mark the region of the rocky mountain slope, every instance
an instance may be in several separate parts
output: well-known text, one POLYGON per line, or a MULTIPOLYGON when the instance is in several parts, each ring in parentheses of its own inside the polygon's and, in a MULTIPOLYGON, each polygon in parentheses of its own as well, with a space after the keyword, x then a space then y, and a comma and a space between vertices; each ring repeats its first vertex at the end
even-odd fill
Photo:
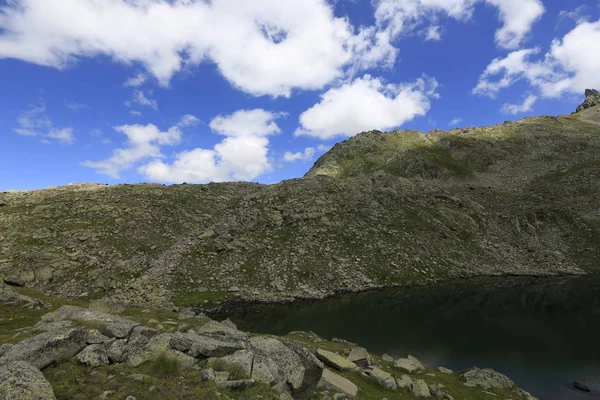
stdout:
POLYGON ((235 183, 199 185, 74 185, 43 190, 0 193, 0 275, 10 284, 31 287, 64 297, 112 297, 129 303, 202 307, 233 296, 248 300, 277 300, 299 298, 318 298, 338 292, 485 275, 544 275, 597 273, 600 268, 600 103, 596 92, 589 90, 586 101, 574 115, 555 117, 544 116, 490 126, 424 133, 412 131, 366 132, 340 143, 320 158, 305 177, 270 185, 235 183))

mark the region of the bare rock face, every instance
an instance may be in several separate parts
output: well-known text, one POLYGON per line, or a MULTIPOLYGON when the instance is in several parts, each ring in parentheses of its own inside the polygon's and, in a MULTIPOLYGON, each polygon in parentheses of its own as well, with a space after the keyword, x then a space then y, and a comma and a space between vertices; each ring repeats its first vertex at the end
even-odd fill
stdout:
POLYGON ((584 102, 582 104, 577 107, 576 112, 578 113, 589 108, 600 105, 600 92, 594 89, 586 89, 585 94, 586 98, 584 102))
POLYGON ((73 327, 47 332, 24 340, 10 348, 0 359, 0 365, 8 364, 14 361, 25 361, 38 368, 42 369, 52 364, 57 364, 70 359, 79 352, 86 346, 87 330, 80 327, 73 327))
POLYGON ((511 379, 504 375, 491 369, 481 369, 476 367, 469 370, 461 375, 466 381, 465 386, 476 387, 480 387, 484 389, 509 389, 514 387, 515 385, 511 379))
POLYGON ((0 367, 0 399, 7 400, 56 400, 52 387, 42 374, 39 369, 24 361, 14 361, 6 364, 0 367))

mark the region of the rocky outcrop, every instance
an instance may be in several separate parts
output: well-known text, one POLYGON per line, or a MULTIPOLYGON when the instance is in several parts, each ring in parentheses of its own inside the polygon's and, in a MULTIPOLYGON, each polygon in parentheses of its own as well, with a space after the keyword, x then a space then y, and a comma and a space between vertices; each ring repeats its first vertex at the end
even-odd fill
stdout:
POLYGON ((48 332, 26 339, 10 348, 0 359, 0 365, 6 364, 15 361, 25 361, 38 368, 42 369, 50 365, 67 361, 71 358, 86 346, 87 333, 85 329, 80 327, 74 327, 72 328, 66 328, 48 332))
POLYGON ((28 296, 23 295, 14 290, 9 286, 3 283, 0 278, 0 304, 3 304, 11 306, 22 306, 30 308, 47 308, 50 306, 37 299, 34 299, 28 296))
POLYGON ((0 399, 5 400, 56 400, 52 387, 42 374, 39 369, 24 361, 14 361, 0 366, 0 399))
POLYGON ((585 98, 584 102, 577 107, 576 112, 577 113, 581 112, 589 108, 596 106, 600 106, 600 92, 594 89, 586 89, 585 92, 586 100, 585 98))
POLYGON ((185 353, 197 358, 198 357, 221 357, 245 348, 244 343, 238 340, 219 339, 208 336, 191 333, 175 333, 171 339, 170 344, 171 348, 185 353))
POLYGON ((328 369, 325 369, 317 387, 333 391, 337 393, 341 393, 350 397, 353 398, 357 396, 359 390, 357 386, 349 380, 333 372, 328 369))
POLYGON ((514 387, 515 385, 513 381, 505 375, 502 374, 491 369, 482 369, 475 367, 461 374, 460 376, 465 379, 465 386, 478 387, 485 389, 509 389, 514 387))

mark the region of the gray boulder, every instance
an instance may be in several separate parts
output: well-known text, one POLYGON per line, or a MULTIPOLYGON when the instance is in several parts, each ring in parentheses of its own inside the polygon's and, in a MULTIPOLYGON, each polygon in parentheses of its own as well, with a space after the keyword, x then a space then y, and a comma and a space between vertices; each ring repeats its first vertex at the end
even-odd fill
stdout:
POLYGON ((34 325, 33 330, 36 332, 47 332, 70 327, 72 326, 72 321, 68 320, 67 321, 63 321, 49 322, 40 321, 34 325))
POLYGON ((128 353, 126 363, 128 367, 138 367, 146 362, 155 360, 162 355, 177 361, 183 368, 189 368, 195 365, 196 360, 192 357, 170 348, 169 344, 173 334, 164 333, 151 337, 147 344, 141 347, 131 348, 133 347, 128 346, 128 353))
POLYGON ((513 381, 505 375, 502 374, 491 369, 482 369, 475 367, 463 373, 460 376, 465 379, 465 386, 474 387, 480 387, 487 390, 494 389, 509 389, 514 387, 515 385, 513 381))
POLYGON ((107 354, 111 363, 121 363, 126 361, 128 355, 128 351, 127 340, 121 339, 122 340, 117 340, 111 344, 107 351, 107 354))
POLYGON ((328 369, 324 369, 322 376, 317 386, 319 388, 334 391, 334 392, 343 394, 351 398, 355 398, 358 393, 358 387, 354 383, 347 379, 333 372, 328 369))
POLYGON ((51 322, 69 320, 87 323, 106 324, 106 325, 120 322, 127 324, 139 325, 136 323, 123 317, 98 311, 90 310, 86 308, 82 307, 65 305, 54 311, 46 314, 41 317, 42 321, 51 322))
POLYGON ((220 339, 202 335, 198 335, 193 333, 175 333, 171 339, 170 344, 171 348, 185 353, 197 358, 201 356, 206 357, 222 357, 236 352, 237 351, 245 348, 244 343, 238 340, 232 340, 224 338, 220 339))
POLYGON ((159 334, 158 330, 144 326, 139 325, 133 328, 129 336, 128 340, 128 344, 129 348, 137 348, 146 345, 151 339, 159 334))
POLYGON ((425 381, 421 379, 416 379, 418 380, 414 380, 411 386, 411 391, 415 397, 422 397, 427 398, 431 397, 431 392, 429 387, 425 381))
POLYGON ((205 324, 199 327, 195 327, 194 330, 199 334, 209 335, 210 336, 225 337, 229 339, 240 340, 246 340, 249 336, 247 334, 229 326, 225 324, 212 320, 210 320, 205 324))
POLYGON ((256 336, 247 341, 247 348, 256 355, 261 356, 265 359, 270 361, 271 366, 270 370, 274 377, 281 378, 290 385, 293 390, 299 389, 302 385, 305 371, 304 366, 300 358, 296 353, 279 341, 270 337, 256 336))
POLYGON ((371 368, 366 371, 367 375, 373 380, 383 387, 390 390, 396 390, 398 386, 395 378, 389 373, 378 368, 371 368))
POLYGON ((140 325, 132 321, 117 321, 108 325, 102 330, 102 334, 111 338, 115 338, 119 339, 128 338, 135 327, 140 325))
POLYGON ((88 331, 87 336, 86 343, 91 345, 92 344, 101 344, 110 343, 110 342, 115 339, 112 339, 104 335, 99 331, 96 329, 92 329, 88 331))
POLYGON ((246 350, 239 350, 233 354, 222 357, 209 358, 207 361, 207 367, 211 367, 215 369, 220 369, 223 367, 228 370, 235 369, 241 371, 248 379, 252 373, 254 357, 253 353, 246 350))
POLYGON ((347 358, 347 359, 355 364, 359 367, 366 368, 372 365, 372 358, 366 349, 359 347, 354 347, 351 351, 347 358))
POLYGON ((299 400, 307 400, 312 399, 312 395, 316 389, 319 382, 323 374, 324 366, 322 362, 313 354, 306 349, 295 344, 287 344, 286 346, 297 354, 304 368, 304 378, 301 387, 291 391, 293 398, 299 400))
POLYGON ((81 351, 76 357, 77 363, 91 367, 97 367, 109 364, 109 358, 107 352, 105 348, 102 344, 92 344, 81 351))
POLYGON ((426 368, 419 362, 421 361, 410 355, 406 358, 401 358, 397 360, 394 365, 398 368, 405 372, 412 373, 418 370, 423 370, 426 368))
POLYGON ((5 400, 56 400, 52 387, 39 370, 27 362, 21 361, 14 361, 0 366, 0 399, 5 400))
POLYGON ((52 364, 57 364, 70 359, 84 348, 86 344, 87 333, 85 329, 80 327, 74 327, 61 329, 56 331, 46 332, 24 340, 9 349, 0 359, 0 365, 15 361, 25 361, 40 369, 42 369, 52 364))
POLYGON ((0 281, 0 304, 17 307, 18 306, 24 306, 32 308, 37 307, 47 307, 44 303, 37 299, 34 299, 28 296, 22 295, 14 290, 9 286, 0 281))
POLYGON ((410 389, 413 383, 413 381, 410 377, 406 375, 402 375, 402 377, 396 379, 398 388, 405 389, 410 389))
POLYGON ((317 357, 324 363, 329 366, 338 370, 353 370, 357 369, 356 364, 337 354, 323 349, 317 349, 317 357))

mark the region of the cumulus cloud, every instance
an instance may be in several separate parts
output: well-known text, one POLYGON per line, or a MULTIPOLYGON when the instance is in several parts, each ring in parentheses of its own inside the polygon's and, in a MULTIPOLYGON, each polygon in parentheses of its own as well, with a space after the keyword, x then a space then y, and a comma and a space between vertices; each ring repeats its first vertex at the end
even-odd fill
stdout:
MULTIPOLYGON (((42 65, 63 68, 80 58, 105 55, 125 64, 139 63, 163 85, 168 85, 173 75, 187 66, 197 65, 205 61, 214 62, 224 77, 234 86, 253 95, 289 96, 292 89, 318 89, 342 75, 342 68, 353 58, 347 42, 353 35, 353 28, 346 18, 335 18, 331 5, 324 0, 286 0, 284 7, 279 0, 215 0, 211 1, 173 0, 112 0, 108 1, 86 0, 21 0, 0 6, 0 58, 15 58, 42 65)), ((141 78, 137 77, 128 82, 132 87, 141 82, 141 78)))
POLYGON ((143 125, 135 124, 137 125, 125 125, 113 127, 115 130, 123 134, 127 137, 126 147, 116 149, 109 158, 99 161, 86 161, 81 165, 95 169, 99 173, 108 175, 118 180, 121 171, 131 169, 136 163, 149 158, 157 159, 166 157, 161 153, 161 146, 172 146, 180 143, 182 135, 182 131, 178 125, 171 127, 166 131, 162 131, 153 124, 143 125))
POLYGON ((284 115, 280 113, 273 113, 260 109, 240 110, 228 115, 220 115, 213 119, 208 126, 217 134, 224 136, 223 140, 211 149, 198 148, 177 154, 173 163, 169 164, 159 160, 155 160, 138 168, 138 172, 151 180, 174 183, 179 182, 190 182, 201 183, 213 181, 217 182, 233 180, 251 180, 263 174, 272 168, 268 155, 269 147, 269 136, 277 134, 281 131, 275 121, 284 115))
POLYGON ((353 81, 331 89, 321 95, 321 101, 301 114, 300 119, 301 127, 296 130, 296 134, 316 137, 325 140, 340 136, 352 136, 361 132, 375 129, 382 130, 394 128, 418 116, 424 115, 430 109, 430 99, 437 97, 435 92, 438 84, 435 79, 424 77, 412 83, 402 84, 386 84, 381 79, 366 75, 353 81))
POLYGON ((13 130, 20 135, 29 136, 36 136, 41 137, 43 142, 49 142, 48 139, 55 140, 67 144, 72 144, 74 141, 73 128, 54 128, 52 122, 47 115, 46 110, 45 103, 41 100, 38 105, 34 105, 20 115, 17 120, 18 127, 13 130))
MULTIPOLYGON (((499 18, 503 25, 496 33, 495 38, 497 45, 504 48, 513 49, 519 46, 526 38, 534 23, 541 18, 545 10, 540 0, 377 0, 376 4, 375 17, 379 31, 385 31, 389 33, 389 37, 393 40, 403 34, 410 33, 427 22, 437 22, 440 15, 460 21, 468 20, 472 17, 476 3, 482 3, 496 7, 499 12, 499 18)), ((425 40, 440 40, 439 26, 433 25, 425 30, 425 40)))
POLYGON ((512 85, 518 81, 525 81, 533 88, 539 91, 540 95, 545 98, 555 98, 567 93, 579 93, 590 87, 600 87, 600 52, 595 50, 600 42, 600 21, 595 22, 582 22, 561 39, 555 39, 552 43, 548 52, 541 56, 541 48, 524 49, 512 52, 505 57, 494 59, 488 66, 481 76, 477 85, 473 90, 474 94, 485 95, 493 98, 499 91, 512 85))
POLYGON ((449 124, 450 126, 454 126, 458 125, 463 122, 463 119, 461 118, 455 118, 451 120, 449 124))
POLYGON ((316 149, 313 147, 307 147, 302 151, 293 153, 289 151, 285 152, 283 159, 287 162, 305 161, 309 161, 313 159, 316 152, 316 149))
POLYGON ((515 115, 531 111, 534 105, 538 99, 536 95, 528 95, 524 100, 522 104, 504 104, 501 110, 503 113, 515 115))
POLYGON ((184 127, 197 125, 202 121, 193 115, 187 114, 182 117, 182 118, 177 126, 184 127))
POLYGON ((138 111, 132 111, 134 110, 130 111, 130 115, 137 117, 141 117, 142 115, 142 113, 138 111))

